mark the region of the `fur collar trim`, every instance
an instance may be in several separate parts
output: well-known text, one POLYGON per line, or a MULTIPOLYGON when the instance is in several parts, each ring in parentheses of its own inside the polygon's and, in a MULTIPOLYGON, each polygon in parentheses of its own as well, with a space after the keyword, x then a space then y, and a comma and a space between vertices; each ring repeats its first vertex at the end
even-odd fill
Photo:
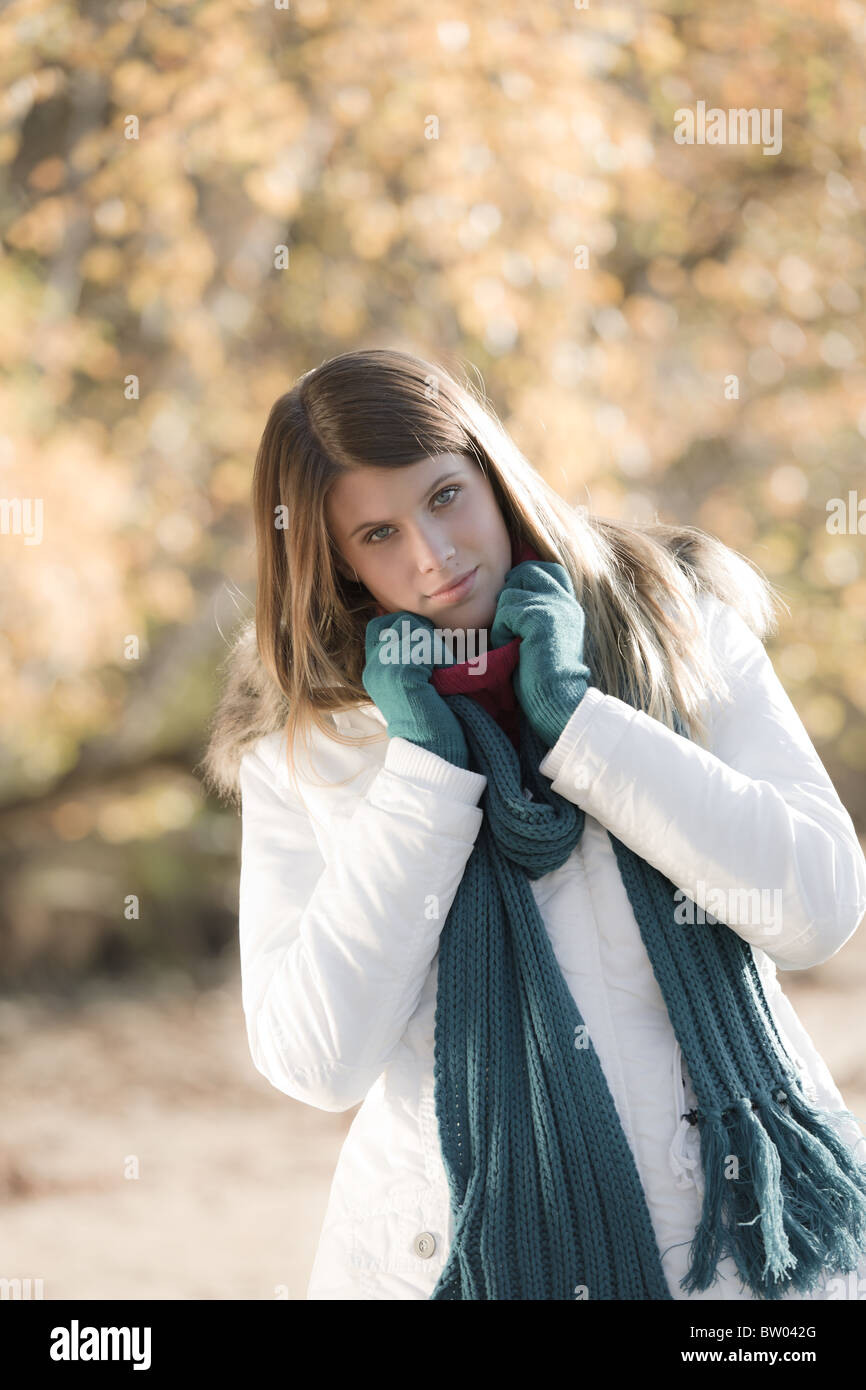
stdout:
POLYGON ((230 650, 220 667, 223 677, 222 691, 210 725, 206 752, 199 766, 207 789, 221 798, 240 803, 239 769, 243 755, 262 737, 282 729, 288 717, 290 704, 265 667, 258 650, 254 619, 247 619, 237 631, 230 650))

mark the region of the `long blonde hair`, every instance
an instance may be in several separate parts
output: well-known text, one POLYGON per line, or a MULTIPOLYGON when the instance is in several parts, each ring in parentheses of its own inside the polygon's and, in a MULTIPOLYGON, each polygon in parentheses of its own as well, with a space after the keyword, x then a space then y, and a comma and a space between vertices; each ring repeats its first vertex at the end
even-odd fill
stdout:
POLYGON ((760 639, 776 629, 773 586, 751 561, 694 526, 616 521, 567 504, 529 464, 481 394, 440 365, 395 349, 344 352, 307 372, 273 404, 257 452, 251 491, 257 539, 256 640, 262 663, 285 699, 287 759, 294 777, 296 743, 315 727, 339 743, 363 744, 384 734, 353 736, 336 729, 329 715, 370 701, 362 682, 366 625, 376 611, 376 601, 359 581, 344 577, 326 521, 325 502, 329 487, 346 471, 368 466, 402 468, 439 453, 458 452, 477 462, 490 482, 511 538, 530 543, 541 557, 564 565, 586 617, 585 656, 594 684, 672 727, 675 708, 689 736, 703 743, 707 735, 702 708, 707 688, 725 688, 704 647, 695 598, 707 591, 733 606, 760 639))

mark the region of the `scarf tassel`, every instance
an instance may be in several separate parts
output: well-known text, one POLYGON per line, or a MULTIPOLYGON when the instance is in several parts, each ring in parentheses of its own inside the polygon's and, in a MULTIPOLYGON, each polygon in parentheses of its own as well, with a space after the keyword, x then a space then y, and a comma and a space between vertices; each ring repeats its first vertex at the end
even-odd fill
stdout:
POLYGON ((792 1287, 804 1294, 814 1288, 822 1273, 848 1273, 856 1269, 866 1247, 866 1164, 859 1163, 831 1125, 831 1112, 811 1106, 792 1077, 783 1089, 758 1092, 754 1101, 744 1096, 726 1111, 698 1111, 705 1189, 701 1220, 692 1244, 688 1271, 680 1285, 687 1294, 706 1289, 715 1280, 717 1260, 730 1254, 742 1276, 753 1289, 768 1300, 779 1299, 792 1287), (730 1159, 736 1158, 740 1164, 728 1177, 730 1159))

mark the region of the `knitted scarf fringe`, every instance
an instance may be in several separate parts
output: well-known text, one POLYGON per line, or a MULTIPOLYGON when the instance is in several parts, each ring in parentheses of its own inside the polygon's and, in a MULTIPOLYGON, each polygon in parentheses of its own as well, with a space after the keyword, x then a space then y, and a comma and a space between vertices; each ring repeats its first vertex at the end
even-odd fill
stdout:
POLYGON ((791 1287, 804 1294, 817 1287, 823 1274, 856 1271, 866 1245, 866 1171, 833 1129, 833 1113, 810 1104, 796 1078, 788 1078, 784 1102, 766 1090, 740 1099, 725 1111, 698 1112, 701 1140, 701 1159, 706 1183, 701 1220, 692 1243, 688 1273, 680 1283, 686 1293, 704 1290, 715 1282, 717 1261, 731 1255, 743 1280, 765 1300, 780 1299, 791 1287), (733 1156, 739 1160, 739 1170, 729 1171, 733 1156))
MULTIPOLYGON (((537 768, 546 751, 521 712, 520 756, 489 714, 466 694, 445 697, 464 728, 473 767, 489 778, 482 800, 485 817, 440 938, 434 1053, 435 1104, 454 1220, 454 1240, 431 1299, 671 1299, 641 1182, 595 1048, 574 1042, 584 1024, 561 970, 528 883, 564 863, 583 830, 584 812, 554 792, 537 768)), ((705 1188, 701 1215, 681 1287, 687 1295, 712 1286, 719 1261, 728 1255, 757 1298, 778 1299, 792 1288, 806 1294, 828 1273, 851 1273, 866 1249, 866 1170, 833 1128, 838 1115, 810 1104, 779 1036, 748 945, 722 922, 686 936, 674 923, 674 885, 608 832, 632 906, 695 1086, 705 1188)))

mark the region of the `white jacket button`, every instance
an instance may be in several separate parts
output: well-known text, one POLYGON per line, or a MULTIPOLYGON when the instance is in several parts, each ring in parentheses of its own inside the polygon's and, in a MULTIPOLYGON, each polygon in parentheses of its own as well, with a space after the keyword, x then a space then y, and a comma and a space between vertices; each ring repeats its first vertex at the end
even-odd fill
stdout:
POLYGON ((430 1232, 423 1231, 414 1237, 413 1247, 414 1251, 420 1258, 427 1259, 434 1253, 436 1246, 436 1242, 434 1237, 430 1232))

